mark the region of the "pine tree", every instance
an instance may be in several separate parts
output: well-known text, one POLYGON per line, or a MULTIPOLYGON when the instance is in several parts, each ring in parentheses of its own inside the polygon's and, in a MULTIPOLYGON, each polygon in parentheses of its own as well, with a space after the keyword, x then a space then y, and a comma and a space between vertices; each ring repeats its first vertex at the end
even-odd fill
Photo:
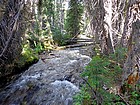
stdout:
POLYGON ((77 36, 80 32, 80 23, 82 16, 83 10, 82 3, 80 1, 76 0, 70 0, 69 5, 69 11, 68 9, 66 19, 65 28, 66 30, 69 35, 73 37, 73 36, 77 36))

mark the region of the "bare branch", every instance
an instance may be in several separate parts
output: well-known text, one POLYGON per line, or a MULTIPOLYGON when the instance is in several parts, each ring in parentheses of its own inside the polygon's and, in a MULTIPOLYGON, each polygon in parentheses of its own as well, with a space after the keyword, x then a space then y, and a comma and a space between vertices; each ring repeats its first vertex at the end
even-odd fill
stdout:
POLYGON ((10 36, 7 42, 6 41, 6 45, 3 50, 1 54, 0 55, 1 58, 7 49, 14 35, 14 30, 15 32, 17 27, 17 23, 21 10, 23 9, 23 5, 24 5, 22 0, 21 5, 18 11, 18 12, 15 16, 14 18, 15 20, 12 30, 10 33, 10 36))

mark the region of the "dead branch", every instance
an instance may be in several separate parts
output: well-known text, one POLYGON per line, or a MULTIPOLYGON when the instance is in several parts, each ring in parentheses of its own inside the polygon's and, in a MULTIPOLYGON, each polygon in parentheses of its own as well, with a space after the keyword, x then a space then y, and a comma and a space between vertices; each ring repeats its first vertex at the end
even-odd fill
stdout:
POLYGON ((10 33, 10 36, 7 42, 6 41, 6 45, 3 50, 1 54, 0 55, 1 58, 6 51, 14 35, 15 34, 13 34, 15 30, 16 32, 17 27, 17 23, 20 13, 20 12, 23 8, 23 1, 21 2, 22 4, 19 9, 17 14, 16 14, 14 18, 15 20, 12 30, 10 33))
POLYGON ((101 100, 103 100, 98 98, 98 94, 94 89, 85 78, 81 78, 84 80, 91 90, 93 97, 93 99, 95 99, 97 103, 97 105, 101 105, 102 104, 101 100))
POLYGON ((122 100, 126 105, 132 105, 124 99, 121 95, 117 94, 122 100))

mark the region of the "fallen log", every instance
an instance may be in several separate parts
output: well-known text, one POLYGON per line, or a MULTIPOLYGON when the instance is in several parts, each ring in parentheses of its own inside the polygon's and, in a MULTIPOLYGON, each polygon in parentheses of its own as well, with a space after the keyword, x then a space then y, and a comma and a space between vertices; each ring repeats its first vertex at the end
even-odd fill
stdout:
POLYGON ((81 44, 76 44, 64 46, 58 47, 54 50, 60 50, 68 48, 72 48, 79 47, 87 46, 94 45, 94 43, 79 43, 81 44))
POLYGON ((91 39, 80 39, 76 38, 74 39, 66 40, 67 43, 71 43, 82 42, 93 42, 93 40, 91 39))

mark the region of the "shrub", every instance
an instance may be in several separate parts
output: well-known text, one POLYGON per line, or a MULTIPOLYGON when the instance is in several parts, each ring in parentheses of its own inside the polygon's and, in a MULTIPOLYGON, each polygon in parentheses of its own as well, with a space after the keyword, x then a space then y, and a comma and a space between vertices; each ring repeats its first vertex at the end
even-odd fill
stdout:
POLYGON ((69 36, 71 35, 64 33, 66 32, 60 32, 62 31, 58 28, 54 28, 52 31, 53 39, 56 45, 57 43, 58 46, 67 45, 68 44, 67 41, 68 40, 73 37, 69 36))
POLYGON ((113 87, 120 82, 121 78, 122 70, 121 65, 117 63, 122 63, 125 57, 125 52, 126 51, 122 52, 123 49, 118 49, 115 54, 112 54, 108 56, 98 54, 92 58, 92 60, 86 68, 86 69, 81 75, 82 78, 86 78, 85 84, 83 86, 80 93, 79 93, 73 98, 75 99, 74 104, 77 105, 85 105, 85 102, 87 102, 87 104, 86 105, 98 105, 98 101, 100 100, 102 105, 114 105, 112 104, 119 105, 125 105, 125 103, 118 100, 121 100, 120 97, 114 94, 110 94, 108 91, 103 88, 105 84, 105 86, 109 89, 109 87, 113 87), (94 94, 95 91, 96 97, 94 94))

